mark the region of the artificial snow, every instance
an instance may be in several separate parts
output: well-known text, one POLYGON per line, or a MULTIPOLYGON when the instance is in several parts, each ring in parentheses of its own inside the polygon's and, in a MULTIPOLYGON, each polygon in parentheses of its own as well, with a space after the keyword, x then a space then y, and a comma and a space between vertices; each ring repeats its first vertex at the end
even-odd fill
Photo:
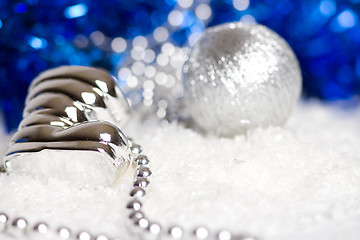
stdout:
MULTIPOLYGON (((150 185, 144 200, 143 210, 150 219, 167 227, 176 223, 187 229, 203 225, 214 231, 225 228, 235 233, 248 233, 259 237, 264 240, 305 239, 309 240, 360 239, 360 107, 347 109, 311 102, 299 104, 285 127, 270 127, 249 132, 246 136, 238 136, 232 139, 203 135, 174 123, 160 127, 153 121, 142 123, 134 118, 124 130, 125 134, 132 137, 143 146, 144 153, 150 157, 152 174, 150 178, 150 185)), ((100 188, 77 188, 71 180, 48 179, 22 174, 0 175, 0 212, 5 212, 12 218, 20 216, 27 218, 31 224, 40 221, 45 221, 56 227, 61 225, 70 226, 74 232, 86 229, 94 235, 104 233, 110 237, 121 236, 121 239, 135 239, 129 230, 128 213, 125 208, 134 174, 134 168, 129 168, 125 175, 120 178, 111 186, 100 188)), ((3 135, 0 146, 0 154, 4 154, 10 137, 3 135)), ((0 235, 0 239, 13 239, 9 234, 0 235)), ((28 239, 40 239, 29 234, 28 239)))

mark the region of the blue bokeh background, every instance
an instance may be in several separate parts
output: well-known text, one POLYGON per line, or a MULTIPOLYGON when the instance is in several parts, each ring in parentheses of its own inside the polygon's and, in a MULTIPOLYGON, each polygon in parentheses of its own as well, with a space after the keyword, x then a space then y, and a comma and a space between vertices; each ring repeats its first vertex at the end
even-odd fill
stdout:
POLYGON ((203 31, 205 27, 225 22, 242 20, 264 24, 277 32, 288 41, 300 60, 304 81, 304 97, 315 97, 325 100, 349 99, 360 94, 360 27, 359 22, 360 0, 207 0, 111 0, 99 1, 81 0, 77 1, 55 0, 25 0, 21 1, 7 0, 0 0, 0 108, 8 130, 15 129, 21 119, 23 104, 29 83, 40 72, 46 69, 65 64, 98 66, 113 72, 128 58, 129 47, 123 51, 115 51, 111 46, 111 40, 120 37, 128 41, 141 35, 149 38, 157 27, 164 26, 169 32, 169 41, 176 45, 185 45, 191 33, 203 31), (169 24, 170 16, 176 16, 177 26, 169 24), (100 44, 94 36, 103 40, 100 44))

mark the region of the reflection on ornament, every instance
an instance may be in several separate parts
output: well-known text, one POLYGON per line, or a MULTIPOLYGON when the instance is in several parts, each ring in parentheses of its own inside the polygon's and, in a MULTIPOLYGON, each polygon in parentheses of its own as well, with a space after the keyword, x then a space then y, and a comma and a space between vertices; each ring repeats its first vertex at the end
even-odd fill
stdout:
POLYGON ((115 124, 123 126, 129 118, 130 113, 128 104, 121 91, 108 73, 94 68, 79 66, 65 66, 46 71, 36 77, 30 86, 24 111, 24 118, 20 124, 19 128, 12 138, 10 147, 7 152, 4 164, 7 172, 26 173, 30 175, 47 179, 51 177, 71 181, 76 186, 82 187, 87 186, 106 186, 111 184, 126 170, 130 163, 130 146, 126 137, 115 124))
POLYGON ((230 137, 238 134, 242 134, 249 130, 260 126, 264 127, 270 125, 280 125, 284 123, 290 114, 300 95, 302 79, 299 64, 294 53, 284 39, 271 30, 261 25, 236 22, 217 26, 207 30, 194 45, 183 68, 184 79, 183 83, 185 94, 184 98, 185 104, 193 119, 199 127, 206 131, 217 135, 230 137))

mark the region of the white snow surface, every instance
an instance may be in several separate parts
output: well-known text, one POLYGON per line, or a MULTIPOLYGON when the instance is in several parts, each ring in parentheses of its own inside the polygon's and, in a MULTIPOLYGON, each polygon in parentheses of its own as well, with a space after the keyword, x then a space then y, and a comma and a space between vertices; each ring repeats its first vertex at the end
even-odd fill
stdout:
MULTIPOLYGON (((151 220, 161 223, 165 228, 177 223, 186 229, 205 224, 212 232, 225 228, 235 233, 249 233, 265 240, 292 240, 303 239, 312 240, 359 239, 360 233, 360 106, 349 109, 345 109, 313 102, 299 104, 285 127, 271 127, 256 130, 247 134, 230 139, 203 135, 174 123, 167 126, 159 126, 155 121, 141 122, 135 117, 123 131, 143 146, 144 153, 149 156, 153 174, 150 178, 150 186, 144 199, 143 211, 151 220)), ((129 231, 128 213, 125 209, 135 170, 130 167, 127 172, 111 186, 94 189, 90 188, 79 189, 70 181, 62 181, 55 178, 35 178, 25 174, 0 174, 0 212, 4 212, 12 218, 22 216, 29 220, 30 225, 40 221, 46 221, 54 228, 61 225, 70 226, 74 232, 86 229, 94 235, 104 233, 110 237, 122 236, 120 239, 136 239, 129 231)), ((5 153, 10 137, 2 133, 0 140, 0 153, 2 157, 5 153)), ((19 239, 39 239, 36 235, 20 235, 19 239)), ((0 234, 0 239, 15 239, 9 233, 0 234)))

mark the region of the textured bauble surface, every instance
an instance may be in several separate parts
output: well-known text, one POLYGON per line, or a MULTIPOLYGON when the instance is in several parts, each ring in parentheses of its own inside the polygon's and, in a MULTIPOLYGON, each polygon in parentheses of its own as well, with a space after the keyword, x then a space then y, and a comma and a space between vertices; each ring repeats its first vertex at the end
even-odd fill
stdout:
POLYGON ((222 136, 232 136, 244 133, 248 130, 261 126, 280 125, 284 123, 290 114, 300 95, 302 80, 298 61, 289 45, 276 33, 264 26, 256 24, 248 24, 238 22, 221 25, 208 29, 193 46, 183 70, 184 74, 185 104, 194 120, 203 130, 222 136))

